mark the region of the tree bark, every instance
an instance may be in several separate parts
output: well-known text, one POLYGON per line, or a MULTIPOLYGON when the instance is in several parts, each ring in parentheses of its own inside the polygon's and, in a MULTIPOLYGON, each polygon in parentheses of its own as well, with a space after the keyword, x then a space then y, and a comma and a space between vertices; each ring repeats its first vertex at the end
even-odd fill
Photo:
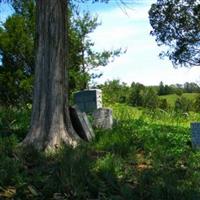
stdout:
POLYGON ((36 7, 36 47, 35 74, 34 92, 32 113, 30 130, 23 142, 26 145, 31 145, 40 150, 56 148, 63 142, 74 145, 79 138, 76 134, 72 126, 69 115, 68 104, 68 88, 66 69, 66 38, 67 33, 66 30, 66 18, 67 6, 66 0, 36 0, 36 7))

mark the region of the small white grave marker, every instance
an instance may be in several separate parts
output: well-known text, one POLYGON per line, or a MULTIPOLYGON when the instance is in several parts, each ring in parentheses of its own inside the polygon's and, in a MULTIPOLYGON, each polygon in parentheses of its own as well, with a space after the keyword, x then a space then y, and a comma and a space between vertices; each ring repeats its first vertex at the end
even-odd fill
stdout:
POLYGON ((101 108, 99 109, 95 111, 94 110, 93 117, 94 117, 93 126, 96 128, 108 129, 112 129, 113 123, 112 109, 108 108, 101 108))

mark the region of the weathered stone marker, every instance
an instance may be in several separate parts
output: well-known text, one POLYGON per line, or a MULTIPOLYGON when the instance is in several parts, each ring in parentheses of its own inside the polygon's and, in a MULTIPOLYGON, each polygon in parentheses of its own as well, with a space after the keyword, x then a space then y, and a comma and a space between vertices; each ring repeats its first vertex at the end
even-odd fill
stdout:
POLYGON ((192 137, 192 147, 195 149, 200 149, 200 123, 196 122, 192 122, 194 123, 191 123, 192 137))
POLYGON ((89 121, 87 117, 86 113, 83 112, 83 113, 78 110, 78 109, 74 107, 70 107, 69 109, 70 113, 70 118, 72 122, 72 124, 74 129, 81 138, 87 141, 88 141, 92 140, 95 136, 93 130, 89 121))
POLYGON ((92 113, 95 110, 102 107, 102 94, 101 90, 97 89, 92 89, 88 90, 85 90, 78 92, 74 94, 75 105, 80 109, 80 111, 88 113, 92 113))
POLYGON ((99 108, 98 110, 94 111, 93 116, 94 117, 93 126, 96 128, 111 129, 112 129, 113 123, 112 109, 106 108, 99 108))

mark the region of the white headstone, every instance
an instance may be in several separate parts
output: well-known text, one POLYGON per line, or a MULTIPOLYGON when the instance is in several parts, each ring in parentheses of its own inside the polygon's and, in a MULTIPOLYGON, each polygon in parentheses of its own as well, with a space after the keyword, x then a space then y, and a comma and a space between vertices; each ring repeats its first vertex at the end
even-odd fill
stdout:
POLYGON ((112 129, 113 123, 112 109, 106 108, 101 108, 99 109, 95 111, 94 110, 93 117, 94 117, 93 126, 96 128, 111 129, 112 129))

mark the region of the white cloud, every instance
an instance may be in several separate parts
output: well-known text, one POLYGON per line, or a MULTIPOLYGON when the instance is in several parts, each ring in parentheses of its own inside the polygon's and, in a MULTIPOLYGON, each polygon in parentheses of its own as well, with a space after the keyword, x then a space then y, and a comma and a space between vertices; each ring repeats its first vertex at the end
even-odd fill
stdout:
POLYGON ((140 35, 140 31, 135 29, 136 30, 132 29, 129 28, 131 27, 127 26, 122 27, 114 26, 107 29, 104 29, 104 30, 100 28, 92 34, 91 35, 92 40, 95 41, 96 47, 96 49, 108 49, 111 47, 117 48, 123 46, 123 47, 127 47, 127 44, 128 46, 130 42, 130 38, 139 36, 140 35))
POLYGON ((120 10, 120 8, 119 7, 112 10, 107 11, 103 11, 99 13, 99 18, 102 22, 102 25, 95 30, 95 32, 90 35, 96 45, 96 49, 109 49, 110 47, 114 47, 116 48, 121 46, 124 47, 130 46, 130 43, 137 40, 141 40, 141 35, 148 37, 149 35, 150 30, 150 25, 148 25, 147 21, 148 14, 147 13, 148 9, 146 8, 141 8, 132 10, 128 12, 128 16, 120 10), (148 29, 142 24, 147 24, 149 27, 148 29), (140 19, 140 21, 136 20, 140 19))
POLYGON ((158 56, 159 53, 163 48, 158 47, 154 39, 149 33, 151 29, 148 19, 148 11, 153 0, 148 5, 135 7, 133 10, 129 11, 128 16, 123 13, 119 8, 115 8, 108 10, 99 12, 99 16, 102 21, 102 25, 91 35, 92 38, 95 42, 96 46, 95 48, 99 50, 105 49, 109 49, 121 47, 128 48, 127 53, 116 59, 116 61, 103 68, 99 70, 103 72, 103 76, 98 80, 99 84, 107 80, 111 80, 115 78, 119 78, 121 80, 130 84, 132 81, 139 82, 149 85, 159 84, 160 80, 167 84, 182 83, 187 81, 191 82, 200 80, 200 67, 195 67, 190 69, 184 68, 174 69, 170 61, 166 59, 167 60, 160 60, 158 56))

